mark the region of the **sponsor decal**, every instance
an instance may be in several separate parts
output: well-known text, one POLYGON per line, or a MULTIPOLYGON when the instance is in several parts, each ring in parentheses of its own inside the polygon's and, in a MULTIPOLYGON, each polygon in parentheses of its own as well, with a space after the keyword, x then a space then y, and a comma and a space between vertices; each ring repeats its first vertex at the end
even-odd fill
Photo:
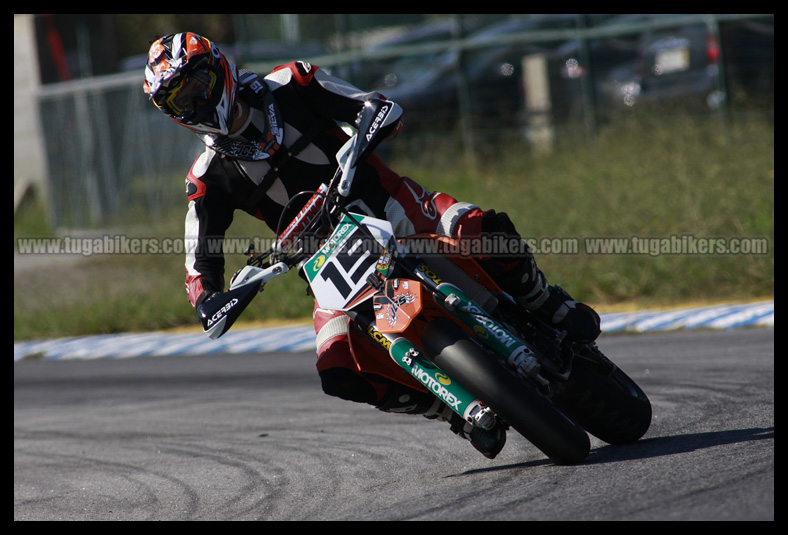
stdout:
POLYGON ((268 107, 268 117, 269 127, 271 134, 275 137, 279 138, 279 130, 277 121, 277 117, 274 103, 270 103, 268 107))
POLYGON ((255 79, 249 84, 249 88, 253 90, 254 92, 258 94, 262 92, 264 88, 263 83, 260 79, 255 79))
POLYGON ((397 314, 400 307, 406 304, 414 302, 416 299, 416 295, 411 292, 406 293, 401 293, 390 298, 390 304, 386 307, 385 318, 389 325, 394 326, 397 322, 397 314))
MULTIPOLYGON (((277 238, 280 243, 280 247, 284 250, 288 250, 292 246, 291 239, 293 236, 297 237, 301 235, 306 228, 312 223, 320 212, 323 204, 322 198, 314 195, 299 212, 282 234, 277 238)), ((321 260, 320 265, 323 265, 321 260)))
POLYGON ((219 310, 209 319, 207 323, 208 327, 212 326, 216 322, 222 319, 223 316, 227 313, 239 302, 237 298, 233 298, 231 301, 226 304, 219 310))
POLYGON ((411 374, 432 392, 448 405, 452 407, 456 410, 460 410, 459 405, 461 401, 449 391, 444 385, 451 384, 450 378, 442 374, 436 374, 437 379, 417 364, 413 364, 411 368, 411 374))
POLYGON ((369 337, 387 351, 390 349, 391 343, 385 336, 376 329, 374 325, 372 325, 368 328, 367 333, 369 337))
MULTIPOLYGON (((312 268, 312 272, 318 272, 328 258, 332 256, 334 252, 350 235, 355 228, 351 223, 345 223, 336 229, 329 239, 311 259, 304 265, 312 268)), ((282 235, 282 237, 289 236, 291 232, 289 228, 282 235)), ((315 275, 305 270, 309 275, 310 280, 314 280, 315 275)), ((306 206, 302 211, 307 209, 306 206)), ((301 219, 300 217, 295 219, 301 219)))
POLYGON ((325 255, 322 254, 315 258, 315 259, 313 267, 312 266, 313 271, 319 271, 326 259, 325 255))
POLYGON ((380 110, 370 126, 366 135, 367 143, 371 140, 377 130, 388 114, 389 110, 389 105, 383 105, 380 110))
POLYGON ((378 260, 376 265, 376 269, 384 275, 386 275, 390 267, 392 259, 392 253, 388 248, 384 250, 381 256, 378 260))
POLYGON ((425 264, 422 263, 417 269, 436 284, 440 284, 444 281, 425 264))
POLYGON ((478 318, 478 320, 494 338, 504 345, 506 348, 510 348, 515 345, 519 344, 519 341, 510 334, 504 329, 488 318, 478 318))
POLYGON ((482 339, 489 339, 490 336, 506 347, 510 348, 515 345, 520 345, 520 341, 513 336, 491 318, 487 317, 485 312, 476 306, 471 302, 465 302, 461 308, 468 313, 472 314, 477 324, 471 328, 477 336, 482 339))

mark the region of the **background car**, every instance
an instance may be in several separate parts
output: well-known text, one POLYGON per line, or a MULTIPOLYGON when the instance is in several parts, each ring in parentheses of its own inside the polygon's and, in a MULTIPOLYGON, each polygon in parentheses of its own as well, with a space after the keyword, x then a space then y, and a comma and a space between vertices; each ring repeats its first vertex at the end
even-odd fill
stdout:
MULTIPOLYGON (((575 28, 576 15, 544 15, 503 21, 481 28, 468 37, 470 46, 462 54, 457 50, 451 50, 423 61, 406 58, 396 72, 396 77, 388 79, 384 85, 376 88, 402 105, 409 118, 407 123, 410 128, 446 129, 455 126, 459 118, 460 101, 463 91, 467 90, 469 110, 478 129, 502 120, 510 124, 518 120, 524 106, 524 94, 522 76, 522 58, 529 54, 544 53, 552 57, 554 52, 566 40, 494 43, 498 37, 531 31, 575 28)), ((551 78, 560 76, 558 68, 551 68, 551 78)))
MULTIPOLYGON (((605 103, 621 106, 633 107, 638 104, 651 101, 679 100, 688 104, 701 104, 714 109, 718 108, 724 100, 719 77, 720 46, 714 27, 705 23, 644 32, 638 39, 636 58, 611 70, 602 84, 602 94, 605 103)), ((656 18, 661 16, 651 15, 649 17, 656 18)))
POLYGON ((422 71, 444 54, 444 51, 427 52, 401 57, 394 55, 397 48, 424 44, 449 42, 459 33, 465 35, 483 26, 485 17, 465 15, 461 19, 451 18, 444 18, 424 23, 389 38, 383 40, 367 49, 371 54, 382 54, 382 57, 352 63, 348 72, 343 74, 361 89, 391 87, 413 76, 414 71, 422 71), (388 52, 393 55, 387 57, 388 52))
POLYGON ((375 88, 400 103, 406 111, 408 128, 452 129, 460 118, 460 104, 464 85, 468 100, 465 104, 475 130, 485 130, 488 136, 502 129, 510 129, 528 121, 527 98, 523 77, 523 58, 532 54, 541 54, 545 58, 550 95, 550 121, 554 124, 583 120, 583 113, 602 99, 603 83, 615 69, 634 61, 638 53, 638 34, 613 35, 583 41, 573 36, 571 31, 575 28, 620 24, 641 16, 559 14, 531 16, 502 21, 482 27, 468 37, 469 46, 463 54, 455 50, 427 58, 405 58, 392 68, 392 74, 375 88), (551 30, 565 30, 560 34, 551 38, 518 42, 514 37, 509 41, 506 36, 551 30))

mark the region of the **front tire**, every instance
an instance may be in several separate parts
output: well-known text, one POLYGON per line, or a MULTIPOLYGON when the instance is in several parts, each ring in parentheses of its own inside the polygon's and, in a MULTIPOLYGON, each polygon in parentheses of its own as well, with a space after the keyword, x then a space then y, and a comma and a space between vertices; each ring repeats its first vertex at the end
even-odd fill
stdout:
POLYGON ((446 319, 435 319, 425 326, 422 336, 422 347, 433 362, 480 400, 489 406, 496 414, 544 453, 556 464, 566 465, 577 464, 586 459, 590 449, 590 442, 586 431, 566 416, 533 388, 527 385, 512 371, 472 341, 458 325, 446 319))

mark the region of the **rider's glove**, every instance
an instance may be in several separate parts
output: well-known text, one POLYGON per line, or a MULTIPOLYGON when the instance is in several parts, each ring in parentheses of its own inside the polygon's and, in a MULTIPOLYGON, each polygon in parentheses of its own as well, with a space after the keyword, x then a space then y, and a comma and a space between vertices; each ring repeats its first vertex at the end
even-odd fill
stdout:
POLYGON ((204 291, 198 298, 195 304, 195 308, 199 307, 201 305, 206 301, 220 294, 222 292, 215 292, 217 291, 212 292, 204 291))
POLYGON ((393 126, 391 132, 383 140, 387 142, 391 141, 397 137, 404 128, 404 123, 402 119, 399 119, 393 126))

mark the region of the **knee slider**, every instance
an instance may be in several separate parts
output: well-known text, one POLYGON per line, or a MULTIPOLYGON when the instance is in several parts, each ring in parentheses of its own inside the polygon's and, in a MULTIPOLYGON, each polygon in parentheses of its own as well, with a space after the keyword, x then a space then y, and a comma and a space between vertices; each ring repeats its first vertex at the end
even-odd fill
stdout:
POLYGON ((432 394, 415 390, 402 385, 392 385, 389 391, 384 398, 375 407, 384 412, 411 414, 424 414, 432 405, 436 398, 432 394))
POLYGON ((377 395, 374 388, 362 377, 346 368, 335 367, 319 371, 322 389, 325 394, 349 401, 372 404, 376 402, 377 395))

